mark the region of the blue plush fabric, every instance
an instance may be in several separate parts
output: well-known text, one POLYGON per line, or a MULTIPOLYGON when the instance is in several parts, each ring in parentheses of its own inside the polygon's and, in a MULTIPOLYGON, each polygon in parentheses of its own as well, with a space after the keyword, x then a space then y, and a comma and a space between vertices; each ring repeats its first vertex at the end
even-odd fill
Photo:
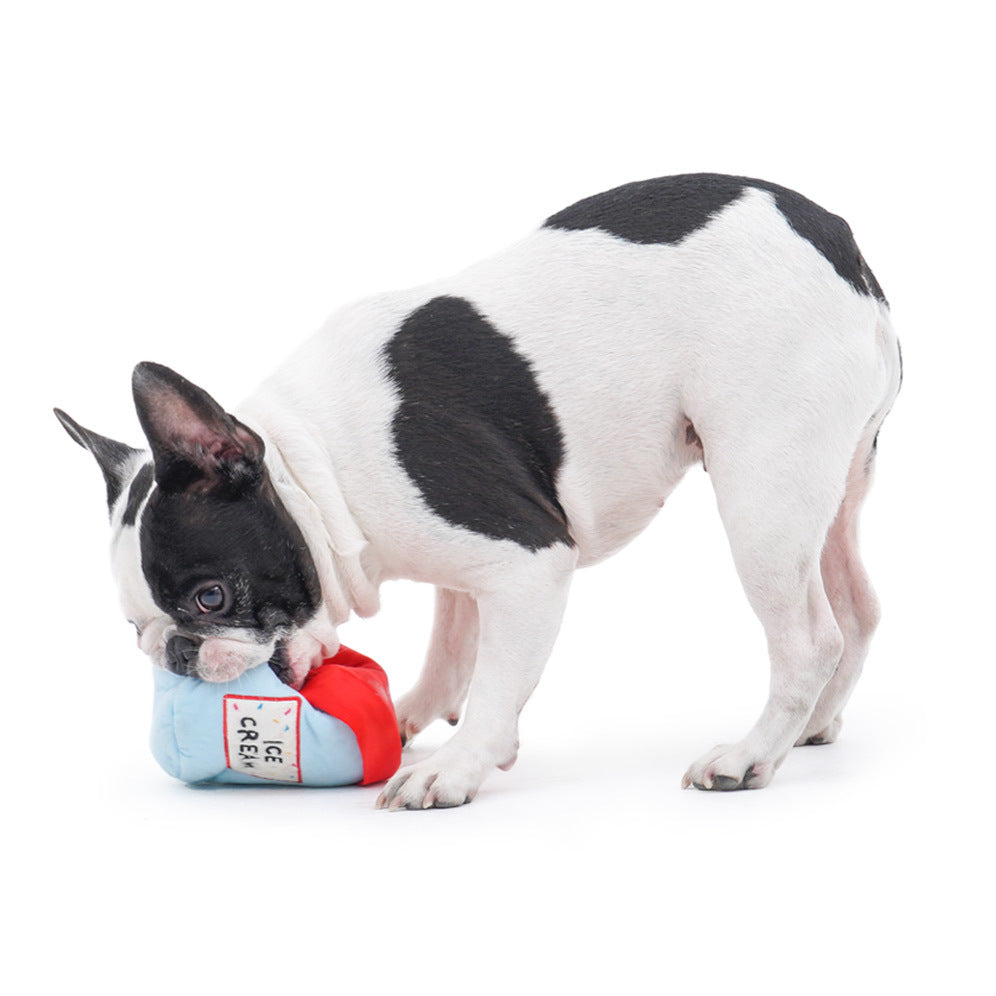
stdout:
POLYGON ((267 665, 259 666, 229 683, 215 684, 154 669, 155 686, 151 746, 156 760, 167 773, 187 783, 342 785, 359 783, 363 777, 363 762, 355 735, 345 723, 317 709, 293 689, 281 682, 267 665), (280 742, 268 738, 284 736, 284 747, 274 746, 280 742), (296 771, 290 762, 296 749, 296 771), (286 749, 293 737, 296 747, 286 749), (260 776, 246 770, 251 765, 260 776), (296 717, 297 729, 290 727, 296 717))

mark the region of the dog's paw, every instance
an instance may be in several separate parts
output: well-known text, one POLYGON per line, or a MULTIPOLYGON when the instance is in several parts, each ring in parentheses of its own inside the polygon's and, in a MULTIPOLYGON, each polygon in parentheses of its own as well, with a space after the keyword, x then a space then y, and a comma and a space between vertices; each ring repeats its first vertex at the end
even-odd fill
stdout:
POLYGON ((695 787, 702 790, 721 791, 762 788, 772 780, 776 766, 773 762, 750 757, 739 745, 719 745, 692 764, 682 778, 682 788, 695 787))
POLYGON ((420 732, 430 725, 434 720, 442 718, 454 727, 459 721, 459 704, 440 703, 417 686, 397 700, 395 707, 402 744, 407 744, 420 732))
POLYGON ((470 802, 474 797, 487 771, 482 771, 479 765, 459 756, 447 756, 447 751, 443 748, 426 760, 400 769, 389 781, 376 801, 376 808, 393 810, 404 809, 416 810, 434 808, 451 808, 470 802))
POLYGON ((807 727, 801 737, 796 741, 795 746, 832 744, 838 739, 842 725, 842 718, 838 716, 821 730, 813 730, 807 727))

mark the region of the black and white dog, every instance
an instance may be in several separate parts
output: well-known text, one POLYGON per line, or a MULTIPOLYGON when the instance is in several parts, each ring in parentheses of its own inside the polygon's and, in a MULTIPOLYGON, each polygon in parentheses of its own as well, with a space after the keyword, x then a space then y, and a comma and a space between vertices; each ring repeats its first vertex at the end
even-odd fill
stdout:
POLYGON ((220 683, 270 661, 299 683, 313 665, 339 647, 335 628, 350 615, 376 612, 380 582, 395 577, 431 582, 438 588, 434 631, 422 675, 397 705, 401 736, 407 740, 440 716, 455 724, 466 699, 464 721, 451 740, 426 760, 400 769, 377 800, 393 809, 456 806, 473 798, 487 773, 516 759, 518 714, 537 682, 557 636, 573 571, 609 556, 646 527, 690 465, 705 461, 744 590, 767 635, 771 666, 770 694, 759 720, 739 743, 714 748, 690 766, 682 783, 709 790, 766 786, 793 745, 834 741, 878 619, 878 605, 857 550, 856 519, 869 482, 879 429, 900 388, 901 359, 884 296, 844 221, 788 189, 753 179, 704 173, 633 183, 573 204, 505 252, 436 284, 364 300, 338 312, 231 417, 203 390, 163 366, 142 362, 134 372, 134 398, 152 455, 99 436, 57 412, 71 436, 95 455, 107 482, 114 564, 125 614, 138 630, 140 647, 159 665, 220 683))

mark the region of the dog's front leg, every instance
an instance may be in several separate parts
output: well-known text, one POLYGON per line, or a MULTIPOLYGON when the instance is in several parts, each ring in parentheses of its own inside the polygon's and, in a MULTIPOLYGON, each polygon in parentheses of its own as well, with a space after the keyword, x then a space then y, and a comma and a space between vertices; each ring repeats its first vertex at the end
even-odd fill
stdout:
POLYGON ((518 715, 538 681, 553 646, 561 622, 576 558, 575 549, 560 545, 532 554, 522 553, 513 563, 503 562, 495 568, 502 575, 499 584, 477 593, 479 624, 478 652, 463 724, 451 740, 424 761, 400 769, 378 797, 377 807, 420 809, 458 806, 473 799, 484 778, 496 767, 508 768, 514 762, 518 748, 518 715))
POLYGON ((474 597, 466 592, 438 588, 436 595, 435 624, 424 667, 415 686, 397 701, 396 710, 403 745, 439 717, 445 719, 452 725, 456 725, 470 683, 478 648, 478 609, 474 597))

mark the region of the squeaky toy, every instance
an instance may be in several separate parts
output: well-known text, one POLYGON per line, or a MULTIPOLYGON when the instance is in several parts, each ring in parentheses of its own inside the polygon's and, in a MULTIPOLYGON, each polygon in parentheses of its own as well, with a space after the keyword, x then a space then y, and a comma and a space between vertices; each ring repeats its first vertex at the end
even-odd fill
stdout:
POLYGON ((380 782, 391 776, 400 765, 401 743, 385 672, 371 659, 345 647, 310 672, 299 691, 283 683, 270 667, 264 664, 227 683, 213 683, 156 668, 151 747, 156 760, 167 773, 187 783, 276 784, 331 786, 380 782))

